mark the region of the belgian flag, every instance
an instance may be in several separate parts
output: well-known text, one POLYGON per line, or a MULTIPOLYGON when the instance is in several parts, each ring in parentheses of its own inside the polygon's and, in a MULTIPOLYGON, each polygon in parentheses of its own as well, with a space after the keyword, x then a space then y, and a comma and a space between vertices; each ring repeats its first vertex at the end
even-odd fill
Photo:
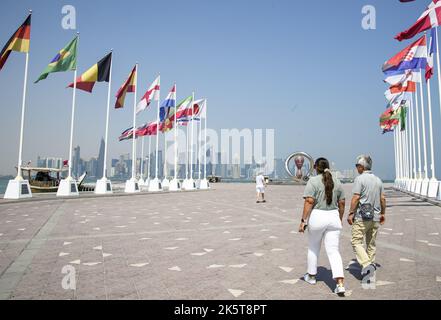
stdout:
POLYGON ((12 51, 22 52, 27 53, 29 52, 30 44, 31 19, 31 13, 29 15, 21 26, 17 30, 2 49, 0 55, 0 71, 2 69, 12 51))
MULTIPOLYGON (((82 90, 86 91, 91 93, 96 82, 109 82, 111 65, 112 57, 112 52, 111 52, 79 77, 77 78, 76 83, 76 88, 82 90)), ((71 83, 68 87, 74 88, 74 83, 71 83)))

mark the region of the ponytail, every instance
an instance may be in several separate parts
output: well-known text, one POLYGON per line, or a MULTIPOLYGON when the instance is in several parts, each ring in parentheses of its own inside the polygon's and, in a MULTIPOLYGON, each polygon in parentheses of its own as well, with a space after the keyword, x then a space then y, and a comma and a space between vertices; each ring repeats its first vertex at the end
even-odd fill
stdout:
POLYGON ((332 175, 330 170, 329 169, 329 161, 324 158, 320 158, 316 160, 315 165, 317 172, 323 176, 323 180, 322 180, 325 187, 325 190, 326 202, 328 206, 332 204, 333 197, 334 183, 332 175))
POLYGON ((325 169, 324 173, 323 174, 323 182, 325 186, 325 188, 326 202, 328 206, 332 204, 333 196, 334 183, 333 180, 332 175, 329 169, 325 169))

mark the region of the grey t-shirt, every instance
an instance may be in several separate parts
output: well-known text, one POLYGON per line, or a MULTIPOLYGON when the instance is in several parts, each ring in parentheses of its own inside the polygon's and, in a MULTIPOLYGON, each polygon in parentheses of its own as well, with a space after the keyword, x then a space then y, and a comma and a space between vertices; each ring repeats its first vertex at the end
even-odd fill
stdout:
POLYGON ((383 185, 381 179, 376 176, 370 171, 366 171, 354 180, 354 185, 352 190, 353 194, 359 194, 360 198, 359 205, 355 214, 355 220, 361 220, 361 216, 359 212, 359 206, 368 203, 372 205, 374 209, 374 216, 373 221, 380 222, 381 204, 381 195, 384 191, 383 185))
POLYGON ((339 180, 333 177, 334 184, 333 195, 333 199, 331 204, 327 205, 326 201, 325 188, 323 181, 323 177, 321 174, 310 178, 305 188, 304 193, 304 198, 310 197, 315 200, 314 209, 325 210, 333 210, 338 209, 338 201, 345 199, 344 192, 341 184, 339 180))

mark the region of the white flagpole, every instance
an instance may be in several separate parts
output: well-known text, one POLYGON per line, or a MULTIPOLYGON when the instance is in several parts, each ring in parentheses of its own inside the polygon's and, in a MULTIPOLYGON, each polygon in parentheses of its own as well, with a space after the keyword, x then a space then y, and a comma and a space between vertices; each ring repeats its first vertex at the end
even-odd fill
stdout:
MULTIPOLYGON (((167 146, 167 133, 165 130, 164 133, 164 166, 163 173, 164 179, 167 179, 167 146)), ((164 120, 164 126, 165 124, 165 118, 164 120)), ((164 129, 166 130, 165 127, 164 129)))
MULTIPOLYGON (((16 180, 23 180, 21 171, 22 161, 23 140, 24 132, 24 122, 25 118, 26 102, 27 86, 28 76, 29 56, 29 52, 26 52, 25 70, 24 77, 23 95, 22 100, 21 121, 20 132, 19 153, 18 159, 17 174, 16 180)), ((70 166, 70 161, 69 164, 70 166)))
POLYGON ((395 182, 395 184, 398 178, 397 169, 397 144, 396 137, 396 133, 395 129, 393 133, 394 141, 394 157, 395 163, 394 161, 395 167, 395 176, 396 174, 395 182))
POLYGON ((189 178, 189 145, 189 124, 187 121, 187 126, 186 131, 187 135, 186 140, 186 180, 190 179, 189 178))
MULTIPOLYGON (((175 149, 174 156, 174 179, 177 180, 178 162, 178 134, 177 115, 177 106, 175 102, 174 119, 174 124, 175 128, 174 135, 175 144, 174 149, 175 149)), ((176 83, 175 84, 175 93, 177 99, 177 97, 176 88, 177 90, 176 83)))
POLYGON ((417 171, 416 156, 415 147, 416 149, 415 138, 415 134, 414 115, 414 105, 413 100, 414 94, 412 94, 411 106, 410 111, 411 134, 412 146, 412 154, 413 174, 413 179, 417 179, 417 171))
POLYGON ((424 166, 424 180, 428 179, 428 175, 427 156, 427 146, 425 121, 424 102, 422 80, 420 83, 420 90, 421 110, 422 134, 423 142, 423 146, 424 166))
MULTIPOLYGON (((421 143, 420 130, 419 111, 419 105, 418 96, 417 91, 418 93, 418 87, 416 88, 415 97, 415 103, 416 127, 417 139, 418 159, 418 180, 422 179, 422 168, 421 149, 421 143)), ((420 78, 420 83, 422 80, 420 76, 420 78)))
POLYGON ((199 121, 197 125, 198 139, 197 143, 198 163, 198 179, 200 182, 201 178, 201 151, 202 147, 201 144, 202 122, 201 117, 199 117, 199 121))
POLYGON ((140 177, 143 181, 144 177, 144 150, 145 140, 145 136, 143 136, 142 139, 141 144, 142 142, 141 153, 141 177, 140 177))
POLYGON ((429 123, 429 140, 430 144, 431 164, 430 163, 431 171, 431 180, 436 180, 435 169, 434 145, 433 140, 433 130, 432 117, 432 113, 431 109, 432 109, 431 101, 431 97, 430 80, 428 80, 427 83, 428 103, 429 123))
MULTIPOLYGON (((70 141, 69 155, 68 166, 68 179, 72 179, 72 158, 73 142, 74 122, 75 109, 76 99, 76 94, 77 82, 76 84, 77 76, 77 69, 79 68, 75 68, 74 73, 73 95, 72 101, 71 120, 70 141)), ((77 38, 78 38, 77 43, 77 47, 78 49, 79 39, 79 33, 77 33, 77 38)))
POLYGON ((150 179, 150 175, 151 159, 151 135, 149 135, 149 143, 148 160, 147 177, 148 181, 150 179))
POLYGON ((193 177, 193 155, 194 131, 194 92, 191 94, 193 95, 192 102, 192 111, 191 122, 192 120, 191 127, 191 140, 190 151, 191 149, 190 158, 190 178, 192 181, 193 177))
POLYGON ((108 86, 107 107, 106 118, 105 139, 104 159, 103 172, 103 179, 107 178, 107 163, 108 143, 108 134, 109 128, 110 108, 111 89, 112 77, 113 57, 113 48, 111 51, 112 54, 110 66, 109 82, 108 86))
POLYGON ((400 182, 403 177, 402 165, 402 161, 401 144, 401 138, 400 133, 401 133, 400 129, 400 125, 399 125, 396 127, 397 131, 398 151, 398 174, 400 182))
MULTIPOLYGON (((407 112, 406 118, 407 120, 406 125, 406 129, 408 144, 408 156, 409 162, 408 166, 409 174, 409 179, 412 180, 413 176, 413 166, 412 147, 411 128, 411 116, 410 112, 411 106, 411 102, 409 102, 409 106, 407 112)), ((410 183, 409 186, 410 188, 410 183)))
POLYGON ((157 133, 156 140, 156 150, 155 173, 155 177, 156 181, 158 179, 159 163, 158 159, 159 151, 159 135, 160 117, 160 91, 158 91, 157 102, 157 126, 156 135, 157 133))
POLYGON ((440 60, 439 47, 437 27, 435 28, 436 36, 436 47, 437 65, 437 72, 438 84, 440 104, 440 111, 441 109, 441 75, 440 60))
MULTIPOLYGON (((207 107, 208 103, 206 98, 205 103, 205 112, 204 123, 205 121, 204 128, 205 128, 204 137, 205 142, 204 143, 204 178, 206 181, 207 175, 206 169, 207 165, 207 111, 208 113, 207 107)), ((210 155, 211 157, 211 152, 210 155)))
POLYGON ((138 68, 139 64, 137 63, 136 62, 135 71, 135 86, 134 99, 133 120, 132 147, 132 179, 136 181, 136 160, 137 162, 136 155, 136 116, 137 96, 137 86, 138 68))

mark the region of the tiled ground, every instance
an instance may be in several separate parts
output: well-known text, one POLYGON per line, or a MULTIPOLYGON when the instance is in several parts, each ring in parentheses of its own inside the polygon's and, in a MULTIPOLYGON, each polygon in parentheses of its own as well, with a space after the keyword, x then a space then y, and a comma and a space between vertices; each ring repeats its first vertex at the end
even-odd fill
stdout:
MULTIPOLYGON (((0 298, 9 299, 340 299, 331 292, 334 286, 324 249, 320 260, 319 281, 316 286, 311 286, 298 279, 305 273, 307 236, 296 233, 302 209, 302 186, 269 186, 267 192, 268 204, 256 204, 253 184, 215 184, 212 190, 188 193, 150 194, 122 197, 88 198, 0 204, 0 298), (63 267, 71 265, 75 273, 76 290, 63 290, 63 267)), ((346 272, 347 299, 441 299, 441 208, 387 189, 388 204, 387 221, 378 238, 377 262, 381 265, 377 274, 376 290, 364 290, 360 283, 358 270, 353 268, 346 272)), ((350 228, 345 222, 341 245, 341 252, 346 265, 353 257, 350 241, 350 228)), ((344 185, 349 195, 351 185, 344 185)))

